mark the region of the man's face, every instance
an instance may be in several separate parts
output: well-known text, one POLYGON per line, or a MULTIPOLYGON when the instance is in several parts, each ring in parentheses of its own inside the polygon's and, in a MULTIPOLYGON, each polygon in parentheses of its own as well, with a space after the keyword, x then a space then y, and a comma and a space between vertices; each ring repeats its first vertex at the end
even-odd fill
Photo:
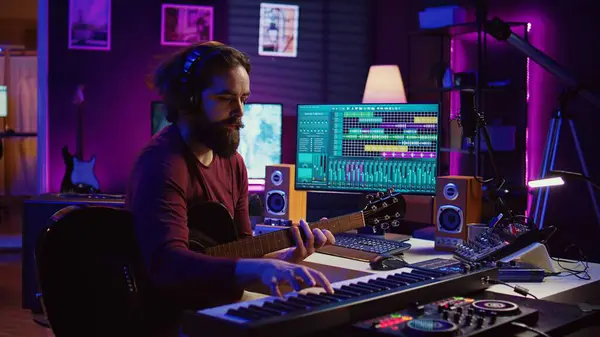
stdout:
POLYGON ((203 112, 201 117, 195 122, 195 138, 206 145, 218 154, 225 157, 233 155, 238 148, 240 139, 239 135, 239 131, 243 126, 242 120, 244 105, 250 94, 249 74, 242 66, 238 66, 214 77, 211 86, 202 93, 202 104, 203 112))

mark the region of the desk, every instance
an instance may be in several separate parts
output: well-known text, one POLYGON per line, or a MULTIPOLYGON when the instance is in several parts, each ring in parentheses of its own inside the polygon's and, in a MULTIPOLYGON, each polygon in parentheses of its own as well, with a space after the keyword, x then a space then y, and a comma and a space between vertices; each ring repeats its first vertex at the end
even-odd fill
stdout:
MULTIPOLYGON (((578 306, 572 303, 593 301, 593 296, 600 296, 600 265, 589 263, 589 272, 592 280, 581 280, 574 276, 564 277, 550 277, 541 283, 525 283, 520 285, 529 289, 532 294, 546 301, 535 301, 530 298, 522 298, 510 288, 503 285, 496 285, 488 288, 485 293, 478 293, 477 297, 493 298, 511 300, 520 306, 534 309, 539 312, 539 318, 534 328, 558 336, 581 337, 598 335, 596 323, 598 313, 582 313, 578 306), (570 304, 556 303, 558 298, 563 298, 562 302, 570 304)), ((380 274, 385 272, 371 270, 367 262, 319 253, 315 253, 306 259, 303 263, 322 272, 333 282, 357 278, 369 274, 380 274)), ((410 239, 411 249, 404 253, 404 259, 409 263, 415 263, 436 258, 452 258, 451 254, 434 250, 433 241, 414 239, 410 239)), ((348 336, 356 336, 350 331, 343 330, 343 326, 339 325, 328 330, 323 330, 313 334, 317 336, 332 336, 344 334, 348 336)), ((538 335, 532 332, 519 330, 509 335, 519 337, 529 337, 538 335)), ((199 331, 204 327, 190 320, 188 330, 199 331)), ((257 299, 265 296, 256 294, 243 300, 257 299)), ((355 317, 347 320, 360 320, 355 317)), ((301 292, 312 290, 307 288, 301 292)), ((467 294, 455 294, 461 296, 467 294)))
MULTIPOLYGON (((593 299, 593 296, 600 296, 600 264, 590 263, 588 272, 592 280, 581 280, 575 276, 557 277, 547 277, 542 283, 520 283, 519 285, 529 289, 530 293, 541 299, 557 302, 568 303, 574 303, 587 302, 593 299)), ((305 260, 312 267, 321 271, 329 278, 337 281, 344 277, 339 273, 340 269, 352 270, 363 273, 380 273, 380 271, 371 270, 368 263, 366 262, 318 253, 314 253, 305 260)), ((411 238, 408 242, 413 246, 410 250, 404 252, 404 259, 409 263, 415 263, 436 258, 451 258, 452 254, 435 250, 433 241, 411 238)), ((507 286, 501 285, 494 285, 487 289, 493 292, 516 296, 520 296, 507 286)), ((560 267, 556 266, 560 272, 560 267)))

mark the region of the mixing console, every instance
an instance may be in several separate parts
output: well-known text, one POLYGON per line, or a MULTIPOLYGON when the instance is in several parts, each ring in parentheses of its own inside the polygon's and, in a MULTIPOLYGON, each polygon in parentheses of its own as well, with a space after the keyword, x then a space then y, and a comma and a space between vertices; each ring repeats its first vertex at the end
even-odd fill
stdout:
POLYGON ((475 238, 464 243, 457 245, 456 249, 453 253, 454 257, 464 262, 470 263, 491 262, 496 261, 513 253, 535 242, 543 242, 548 235, 556 229, 550 226, 540 231, 536 228, 531 228, 521 224, 511 224, 507 226, 498 226, 486 229, 475 238))
POLYGON ((364 331, 360 336, 383 336, 387 335, 396 336, 479 336, 488 335, 501 336, 503 330, 511 327, 511 322, 518 321, 530 324, 537 322, 539 312, 530 308, 521 308, 515 303, 503 300, 489 299, 478 300, 466 297, 452 297, 421 306, 414 307, 369 320, 363 321, 353 326, 364 331))
POLYGON ((400 193, 435 194, 435 179, 437 172, 438 132, 438 119, 439 107, 435 104, 360 104, 358 105, 300 105, 298 109, 298 130, 296 184, 297 189, 349 191, 377 191, 392 188, 400 193))

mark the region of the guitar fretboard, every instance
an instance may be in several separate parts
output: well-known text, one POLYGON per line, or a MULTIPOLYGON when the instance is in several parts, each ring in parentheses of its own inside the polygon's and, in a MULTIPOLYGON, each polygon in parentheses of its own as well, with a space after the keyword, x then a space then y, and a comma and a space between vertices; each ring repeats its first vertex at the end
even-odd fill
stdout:
MULTIPOLYGON (((285 229, 254 237, 244 239, 208 248, 205 252, 205 254, 213 256, 235 257, 246 258, 258 258, 263 256, 268 253, 291 247, 295 245, 291 229, 285 229)), ((359 228, 364 226, 364 219, 362 211, 351 214, 309 224, 310 229, 320 228, 318 229, 326 229, 330 231, 334 234, 348 231, 359 228)), ((304 239, 304 234, 301 229, 301 233, 304 239)))

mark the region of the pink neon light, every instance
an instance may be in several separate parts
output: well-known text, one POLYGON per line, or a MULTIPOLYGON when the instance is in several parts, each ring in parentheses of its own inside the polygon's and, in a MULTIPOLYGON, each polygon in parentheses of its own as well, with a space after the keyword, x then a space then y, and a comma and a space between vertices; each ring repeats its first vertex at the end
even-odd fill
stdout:
MULTIPOLYGON (((525 132, 525 174, 524 181, 526 185, 529 180, 529 163, 531 155, 529 151, 530 147, 529 140, 529 124, 530 118, 528 118, 527 126, 525 132)), ((530 58, 526 58, 526 100, 528 107, 528 117, 529 115, 530 85, 530 58)), ((527 186, 528 193, 527 198, 527 203, 526 207, 525 216, 528 216, 532 202, 532 196, 530 192, 531 188, 527 186)), ((527 32, 529 33, 532 27, 531 23, 527 23, 527 32)))
MULTIPOLYGON (((450 115, 449 113, 451 119, 457 119, 459 114, 460 106, 460 93, 456 91, 452 91, 450 94, 450 115)), ((450 160, 449 175, 460 175, 460 153, 454 152, 450 152, 450 160)), ((450 44, 450 69, 452 69, 453 73, 457 73, 457 67, 460 67, 457 65, 456 44, 455 39, 451 39, 450 44)), ((462 64, 459 66, 463 66, 462 64)))
POLYGON ((264 191, 265 187, 264 185, 249 185, 248 187, 248 191, 251 192, 260 192, 264 191))

